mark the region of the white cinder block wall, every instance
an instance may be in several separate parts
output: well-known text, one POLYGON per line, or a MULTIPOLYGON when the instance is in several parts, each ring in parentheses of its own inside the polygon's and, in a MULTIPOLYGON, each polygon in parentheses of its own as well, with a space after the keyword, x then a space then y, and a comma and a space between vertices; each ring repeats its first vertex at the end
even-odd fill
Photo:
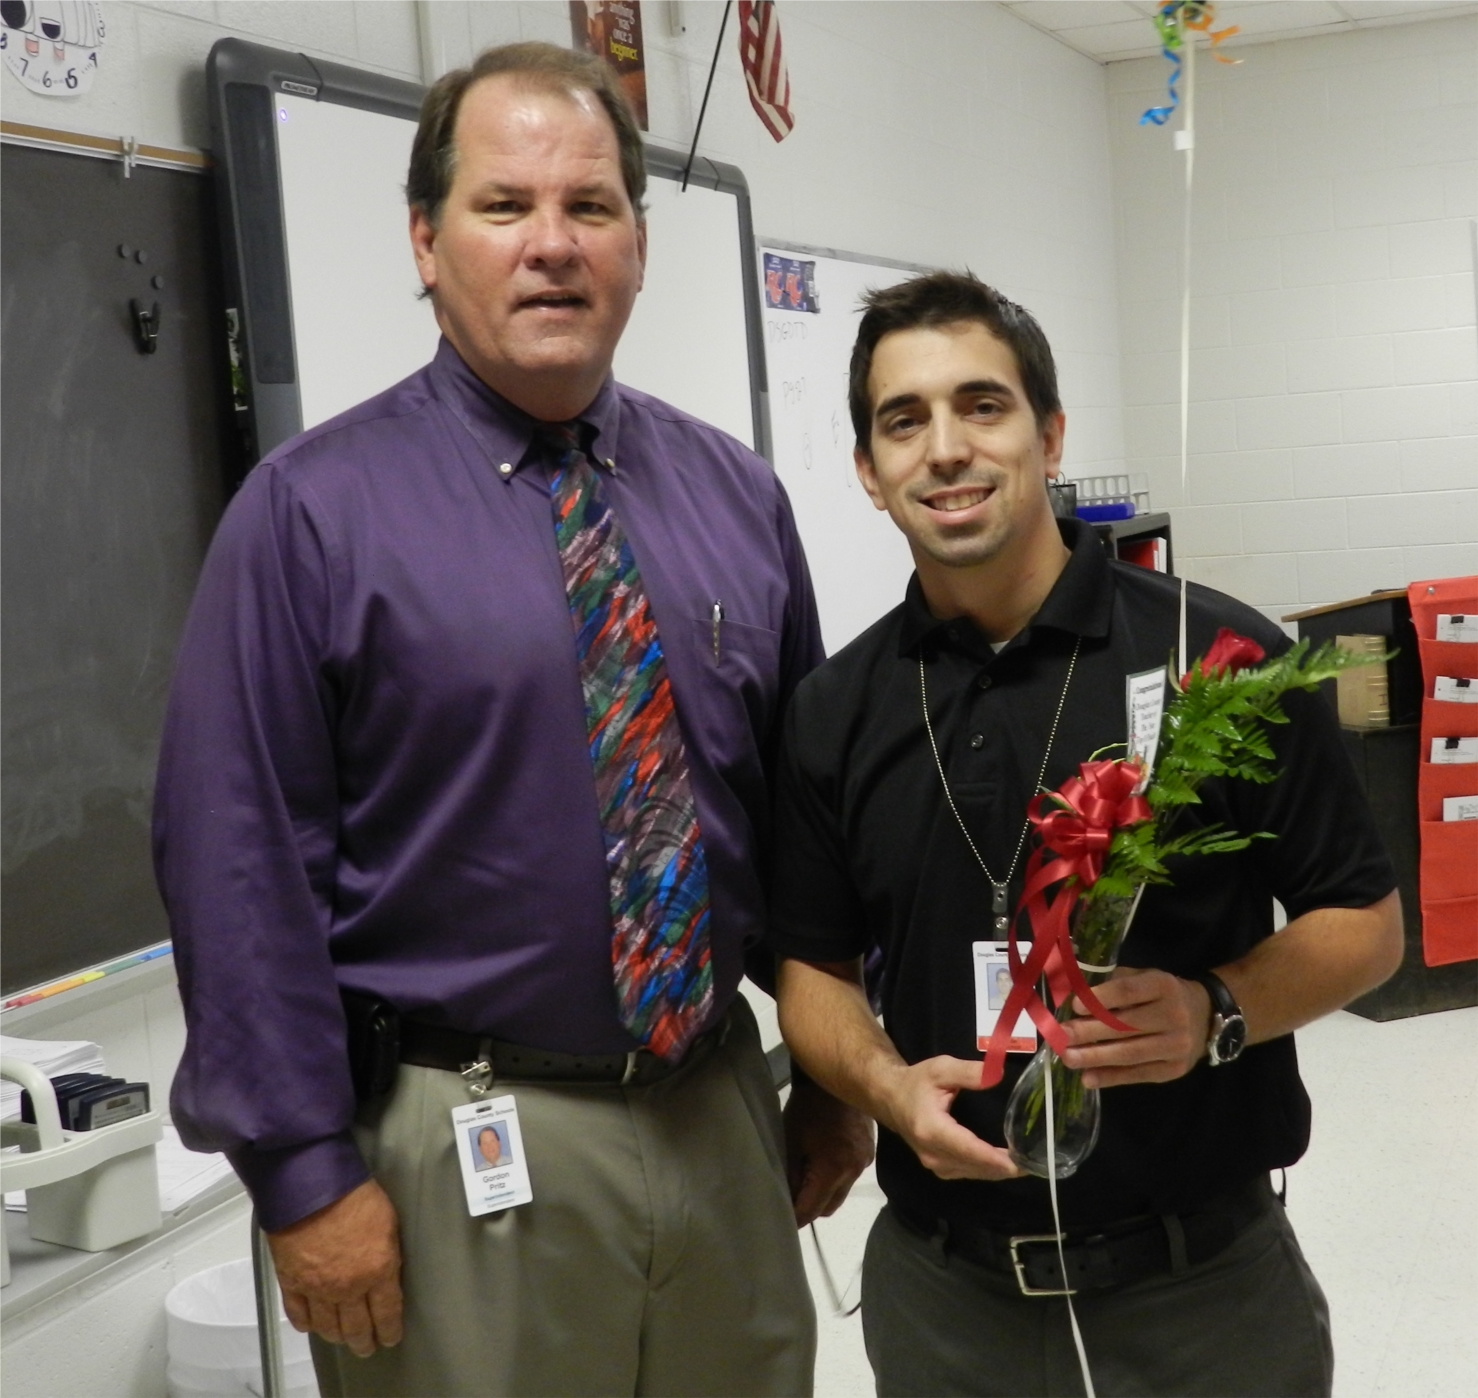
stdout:
POLYGON ((1171 507, 1178 569, 1261 608, 1270 616, 1424 578, 1478 572, 1478 363, 1472 222, 1478 215, 1478 16, 1238 48, 1239 66, 1197 62, 1189 489, 1181 495, 1179 466, 1180 220, 1183 168, 1169 130, 1136 125, 1141 111, 1164 100, 1168 62, 1144 59, 1108 66, 1128 453, 1131 467, 1150 469, 1154 504, 1171 507))

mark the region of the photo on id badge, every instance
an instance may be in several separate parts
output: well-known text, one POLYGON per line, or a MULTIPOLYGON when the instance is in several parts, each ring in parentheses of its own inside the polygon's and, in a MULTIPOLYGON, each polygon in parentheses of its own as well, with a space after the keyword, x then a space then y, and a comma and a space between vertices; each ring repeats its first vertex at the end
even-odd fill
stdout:
POLYGON ((532 1194, 515 1098, 511 1095, 466 1104, 452 1110, 451 1117, 469 1213, 473 1217, 504 1210, 531 1201, 532 1194))
MULTIPOLYGON (((977 1046, 982 1051, 986 1050, 1000 1014, 1010 994, 1012 984, 1007 942, 1002 941, 973 943, 977 1046)), ((1008 1044, 1009 1052, 1035 1052, 1038 1046, 1037 1031, 1029 1013, 1023 1010, 1018 1013, 1008 1044)), ((1018 942, 1018 952, 1023 960, 1030 955, 1031 943, 1018 942)))
POLYGON ((472 1165, 475 1170, 481 1171, 511 1164, 512 1157, 507 1137, 507 1127, 504 1123, 490 1122, 469 1127, 467 1133, 471 1154, 472 1165))

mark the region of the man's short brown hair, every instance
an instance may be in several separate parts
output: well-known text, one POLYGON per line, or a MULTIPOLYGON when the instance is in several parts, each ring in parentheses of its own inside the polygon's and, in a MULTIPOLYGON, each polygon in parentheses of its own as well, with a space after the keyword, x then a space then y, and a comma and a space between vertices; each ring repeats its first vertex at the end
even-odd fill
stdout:
POLYGON ((1013 351, 1026 395, 1040 429, 1061 407, 1052 352, 1040 325, 1030 313, 967 271, 962 273, 939 271, 918 276, 893 287, 867 293, 863 298, 864 312, 852 354, 849 377, 849 408, 859 451, 870 458, 872 404, 868 384, 875 348, 884 336, 898 331, 974 322, 981 324, 1013 351))
POLYGON ((411 157, 406 190, 408 204, 437 226, 456 170, 455 129, 461 103, 470 86, 484 79, 506 74, 518 76, 529 86, 570 95, 584 90, 595 95, 615 128, 624 186, 639 219, 642 215, 646 173, 642 136, 629 103, 610 69, 593 55, 540 42, 523 42, 486 49, 469 67, 448 72, 432 85, 423 101, 411 157))

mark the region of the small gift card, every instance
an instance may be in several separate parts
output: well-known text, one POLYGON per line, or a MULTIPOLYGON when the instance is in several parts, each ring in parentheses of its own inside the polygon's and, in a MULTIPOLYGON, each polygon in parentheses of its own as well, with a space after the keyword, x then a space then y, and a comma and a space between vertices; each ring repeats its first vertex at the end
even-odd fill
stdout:
POLYGON ((509 1094, 456 1107, 451 1112, 453 1131, 470 1215, 475 1217, 531 1202, 532 1196, 515 1099, 509 1094))
POLYGON ((1142 760, 1146 773, 1136 789, 1141 792, 1148 786, 1155 761, 1165 704, 1166 668, 1161 667, 1126 677, 1126 724, 1128 735, 1128 756, 1142 760))
MULTIPOLYGON (((1010 993, 1012 984, 1007 941, 988 941, 972 943, 974 972, 977 1037, 977 1046, 982 1051, 986 1050, 1000 1014, 1010 993)), ((1008 1052, 1034 1053, 1038 1046, 1037 1030, 1029 1013, 1023 1009, 1019 1014, 1008 1044, 1008 1052)), ((1030 956, 1031 943, 1018 942, 1018 951, 1023 960, 1030 956)))
POLYGON ((1473 643, 1478 643, 1478 614, 1439 614, 1436 619, 1436 639, 1440 641, 1473 643))

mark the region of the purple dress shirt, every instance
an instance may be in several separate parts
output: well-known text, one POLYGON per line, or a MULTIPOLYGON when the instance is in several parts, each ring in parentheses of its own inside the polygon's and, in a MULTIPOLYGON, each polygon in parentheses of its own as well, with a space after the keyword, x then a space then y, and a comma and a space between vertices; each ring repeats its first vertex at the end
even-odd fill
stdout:
MULTIPOLYGON (((374 992, 421 1019, 532 1046, 579 1053, 624 1052, 635 1046, 616 1017, 606 872, 572 626, 555 542, 547 464, 531 444, 535 422, 486 388, 445 341, 426 370, 273 452, 252 473, 226 513, 209 553, 179 652, 162 745, 155 803, 155 863, 174 938, 189 1036, 172 1095, 174 1118, 192 1149, 225 1150, 255 1197, 264 1227, 281 1228, 340 1197, 369 1176, 350 1134, 354 1110, 338 985, 374 992)), ((768 465, 728 436, 652 398, 609 381, 585 413, 613 505, 631 541, 668 660, 711 879, 715 1018, 727 1008, 766 922, 761 873, 771 826, 769 778, 781 711, 795 685, 823 656, 813 596, 787 497, 768 465), (715 654, 714 605, 723 609, 715 654)))

